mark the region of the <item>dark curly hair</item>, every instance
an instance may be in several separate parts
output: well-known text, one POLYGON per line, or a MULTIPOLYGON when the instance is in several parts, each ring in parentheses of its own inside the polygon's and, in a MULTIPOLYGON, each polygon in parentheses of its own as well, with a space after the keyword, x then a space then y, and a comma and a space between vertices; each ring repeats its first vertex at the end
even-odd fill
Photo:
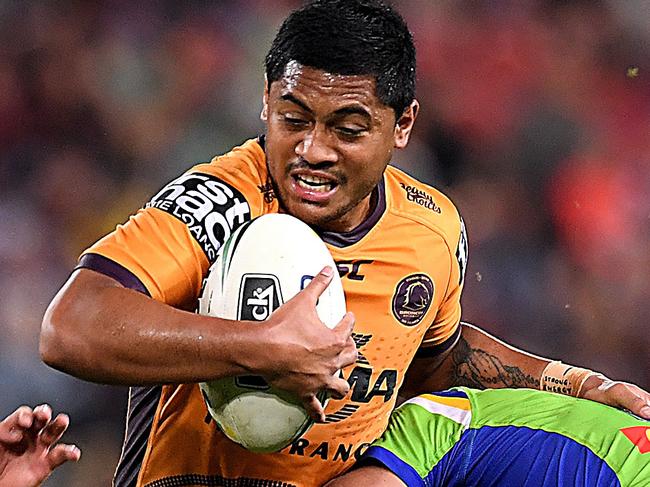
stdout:
POLYGON ((341 75, 368 75, 374 77, 376 82, 376 95, 384 104, 392 108, 398 118, 415 98, 416 54, 412 36, 403 18, 394 9, 378 0, 316 0, 291 13, 282 24, 266 57, 265 70, 269 85, 281 78, 288 63, 294 60, 302 65, 341 75))

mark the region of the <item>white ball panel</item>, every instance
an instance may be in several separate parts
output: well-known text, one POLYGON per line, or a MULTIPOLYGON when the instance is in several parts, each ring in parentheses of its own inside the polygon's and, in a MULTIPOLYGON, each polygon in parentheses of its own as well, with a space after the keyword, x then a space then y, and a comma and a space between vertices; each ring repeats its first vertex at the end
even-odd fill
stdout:
MULTIPOLYGON (((333 280, 320 298, 317 307, 318 316, 325 325, 332 328, 341 320, 346 311, 345 297, 335 264, 326 246, 311 228, 289 215, 272 214, 262 216, 239 228, 222 248, 204 283, 204 289, 199 304, 199 313, 229 319, 264 320, 276 308, 293 297, 327 264, 335 270, 333 280)), ((253 390, 238 385, 235 378, 225 378, 200 385, 206 397, 209 411, 226 436, 253 451, 264 452, 277 451, 301 435, 312 423, 298 398, 272 387, 264 390, 253 390)))

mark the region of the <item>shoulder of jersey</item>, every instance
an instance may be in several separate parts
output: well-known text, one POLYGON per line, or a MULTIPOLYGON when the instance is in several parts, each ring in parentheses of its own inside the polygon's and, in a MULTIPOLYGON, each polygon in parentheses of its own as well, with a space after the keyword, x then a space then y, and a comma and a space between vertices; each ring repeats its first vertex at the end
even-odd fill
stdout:
POLYGON ((455 205, 445 194, 433 187, 421 182, 403 171, 393 166, 388 166, 386 173, 386 182, 387 190, 391 196, 389 211, 395 214, 422 224, 448 237, 452 240, 457 240, 461 225, 461 217, 455 205))
POLYGON ((208 163, 197 164, 188 171, 207 174, 215 177, 242 190, 250 204, 254 194, 262 196, 271 189, 268 187, 265 153, 257 139, 250 139, 226 153, 215 157, 208 163))

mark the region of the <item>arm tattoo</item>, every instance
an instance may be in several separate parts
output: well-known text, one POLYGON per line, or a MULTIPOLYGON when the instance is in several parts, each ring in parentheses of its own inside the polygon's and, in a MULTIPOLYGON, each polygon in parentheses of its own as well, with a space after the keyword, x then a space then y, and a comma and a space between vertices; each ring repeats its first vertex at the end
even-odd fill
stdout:
POLYGON ((487 388, 493 388, 510 387, 515 388, 522 387, 539 389, 539 380, 530 375, 526 374, 517 366, 505 365, 498 357, 483 350, 472 348, 462 336, 452 352, 452 359, 453 365, 451 373, 451 379, 454 384, 482 389, 487 388))

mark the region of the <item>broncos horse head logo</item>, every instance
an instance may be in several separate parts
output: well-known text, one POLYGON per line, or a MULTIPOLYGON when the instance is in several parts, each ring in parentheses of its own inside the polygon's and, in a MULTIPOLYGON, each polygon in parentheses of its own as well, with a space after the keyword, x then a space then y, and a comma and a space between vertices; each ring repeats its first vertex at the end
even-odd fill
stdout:
POLYGON ((406 287, 403 308, 412 311, 420 311, 424 310, 428 307, 431 298, 429 289, 421 282, 413 282, 406 287))
POLYGON ((415 326, 422 320, 431 305, 434 295, 434 284, 430 277, 422 273, 408 275, 400 281, 396 287, 392 302, 392 306, 393 314, 401 324, 408 326, 415 326))

